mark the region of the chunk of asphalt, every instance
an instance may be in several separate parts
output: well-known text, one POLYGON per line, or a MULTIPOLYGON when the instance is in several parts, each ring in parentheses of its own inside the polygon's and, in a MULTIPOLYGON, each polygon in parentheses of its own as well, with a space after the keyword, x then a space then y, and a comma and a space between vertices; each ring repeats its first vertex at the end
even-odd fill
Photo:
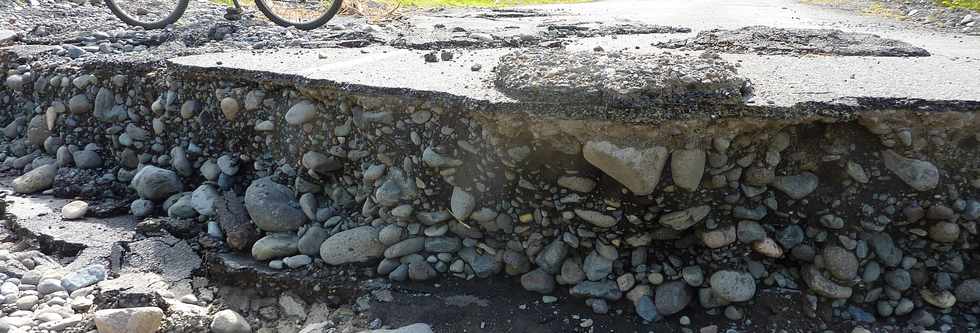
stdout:
POLYGON ((833 29, 807 29, 779 28, 764 26, 750 26, 732 30, 715 29, 700 32, 693 38, 669 41, 655 44, 656 47, 690 50, 701 50, 726 53, 770 55, 802 55, 806 54, 842 56, 914 57, 931 56, 928 51, 905 42, 881 37, 873 34, 849 32, 833 29))
POLYGON ((751 84, 748 79, 738 76, 734 66, 718 57, 662 54, 635 54, 619 52, 574 52, 558 49, 536 49, 517 51, 504 55, 495 70, 497 76, 495 82, 496 88, 508 96, 523 102, 566 104, 581 104, 608 107, 632 108, 644 106, 672 104, 686 105, 690 104, 743 105, 751 90, 751 84))

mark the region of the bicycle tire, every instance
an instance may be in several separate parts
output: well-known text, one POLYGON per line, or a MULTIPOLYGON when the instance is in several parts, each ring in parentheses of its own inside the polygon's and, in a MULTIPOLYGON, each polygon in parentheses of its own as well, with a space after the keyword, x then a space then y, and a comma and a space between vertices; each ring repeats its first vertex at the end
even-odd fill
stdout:
POLYGON ((273 12, 266 2, 268 0, 255 0, 256 7, 269 19, 276 24, 285 27, 294 27, 301 30, 312 30, 320 27, 325 24, 337 14, 341 8, 342 0, 333 0, 331 7, 318 18, 312 21, 304 23, 298 23, 287 20, 280 17, 273 12))
POLYGON ((134 26, 139 26, 148 29, 161 29, 177 21, 185 12, 189 3, 189 0, 179 0, 176 8, 165 18, 161 20, 153 22, 144 22, 132 17, 125 11, 120 8, 115 2, 115 0, 105 0, 106 5, 115 16, 127 24, 134 26))

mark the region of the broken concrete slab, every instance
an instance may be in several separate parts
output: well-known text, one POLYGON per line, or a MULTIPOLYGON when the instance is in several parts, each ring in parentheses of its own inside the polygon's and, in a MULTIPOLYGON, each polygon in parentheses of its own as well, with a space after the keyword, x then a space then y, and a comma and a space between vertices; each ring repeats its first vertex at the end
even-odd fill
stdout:
POLYGON ((169 235, 163 235, 125 243, 126 250, 121 257, 121 266, 119 272, 125 273, 154 272, 159 274, 161 279, 167 282, 174 282, 191 277, 192 273, 200 268, 202 262, 199 256, 190 246, 187 242, 169 235))
MULTIPOLYGON (((84 267, 90 264, 105 261, 109 258, 112 246, 115 242, 132 240, 135 233, 135 224, 131 216, 119 216, 95 220, 62 220, 59 209, 72 200, 43 197, 30 197, 8 196, 9 203, 6 212, 11 215, 10 225, 13 231, 38 241, 41 251, 68 257, 77 257, 75 261, 68 265, 69 270, 84 267)), ((0 180, 8 190, 9 179, 0 180)))
POLYGON ((899 57, 920 57, 931 56, 928 51, 905 42, 881 37, 873 34, 843 31, 835 29, 817 29, 783 28, 764 26, 750 26, 732 30, 714 29, 700 32, 692 38, 659 43, 655 46, 666 48, 730 53, 768 55, 773 54, 855 56, 899 57))

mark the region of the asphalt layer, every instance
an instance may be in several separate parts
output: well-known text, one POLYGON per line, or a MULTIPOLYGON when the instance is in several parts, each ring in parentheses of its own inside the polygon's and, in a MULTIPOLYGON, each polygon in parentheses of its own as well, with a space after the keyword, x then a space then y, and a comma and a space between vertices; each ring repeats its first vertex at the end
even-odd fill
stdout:
MULTIPOLYGON (((887 57, 812 55, 764 55, 719 53, 722 58, 737 65, 738 75, 751 81, 755 93, 744 101, 748 108, 795 108, 804 115, 812 105, 853 105, 855 100, 877 100, 876 107, 903 105, 914 99, 918 104, 965 102, 966 110, 975 110, 980 96, 980 37, 931 31, 883 18, 777 0, 715 2, 697 0, 679 2, 603 1, 585 4, 534 7, 542 15, 484 16, 455 12, 411 18, 414 33, 434 35, 425 31, 456 27, 469 31, 507 31, 515 36, 566 23, 620 25, 626 23, 691 28, 691 33, 647 33, 564 39, 559 45, 570 51, 621 52, 644 54, 669 53, 698 58, 702 52, 661 49, 653 44, 691 36, 709 29, 731 29, 753 25, 800 29, 835 28, 843 31, 870 33, 925 49, 931 57, 887 57)), ((442 49, 453 54, 451 61, 426 62, 425 56, 430 50, 374 46, 357 49, 278 50, 265 52, 242 51, 175 58, 169 61, 178 68, 227 73, 229 69, 247 76, 315 83, 348 89, 422 96, 438 96, 491 106, 512 105, 517 101, 498 91, 491 82, 497 78, 493 70, 507 52, 522 52, 523 48, 473 48, 471 44, 454 44, 448 38, 443 45, 459 47, 442 49)), ((525 109, 530 113, 559 108, 560 104, 545 102, 525 109)), ((608 111, 592 115, 558 114, 565 117, 607 117, 608 111)))
MULTIPOLYGON (((77 220, 62 220, 61 215, 61 208, 72 200, 60 199, 47 196, 11 196, 5 198, 10 201, 7 205, 8 217, 15 219, 12 224, 15 232, 35 239, 43 252, 73 259, 67 266, 68 270, 81 268, 93 263, 102 262, 111 255, 113 243, 131 240, 135 234, 135 221, 131 215, 124 215, 106 218, 85 218, 77 220)), ((9 192, 11 178, 0 179, 0 190, 9 192)))

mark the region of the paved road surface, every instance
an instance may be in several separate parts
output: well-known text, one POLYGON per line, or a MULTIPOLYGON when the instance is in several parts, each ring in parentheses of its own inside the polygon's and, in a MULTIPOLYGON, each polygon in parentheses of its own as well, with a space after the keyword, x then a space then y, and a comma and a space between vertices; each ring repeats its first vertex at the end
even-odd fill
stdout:
MULTIPOLYGON (((694 30, 689 34, 655 34, 586 38, 570 43, 569 50, 590 50, 599 45, 607 51, 622 49, 639 53, 682 52, 655 48, 651 43, 694 36, 697 32, 709 29, 764 25, 788 28, 832 28, 856 32, 867 32, 903 41, 928 50, 933 56, 909 58, 881 57, 860 57, 722 54, 725 59, 740 64, 739 73, 749 78, 755 87, 755 97, 748 102, 758 105, 790 106, 807 102, 827 102, 849 97, 914 98, 920 99, 980 101, 980 37, 925 30, 892 19, 780 0, 722 1, 695 0, 679 1, 652 1, 614 0, 583 4, 535 6, 552 15, 515 18, 481 18, 454 11, 447 14, 412 17, 417 34, 424 34, 439 22, 449 27, 461 26, 469 31, 485 31, 499 35, 530 33, 541 30, 540 24, 596 21, 608 24, 635 22, 688 27, 694 30)), ((498 57, 513 49, 458 49, 454 61, 431 64, 423 61, 425 51, 376 47, 362 49, 282 50, 257 53, 248 51, 203 55, 172 59, 174 63, 187 66, 277 73, 347 84, 435 92, 493 102, 511 102, 491 86, 492 68, 498 63, 498 57), (484 67, 479 73, 469 70, 474 63, 484 67)))

